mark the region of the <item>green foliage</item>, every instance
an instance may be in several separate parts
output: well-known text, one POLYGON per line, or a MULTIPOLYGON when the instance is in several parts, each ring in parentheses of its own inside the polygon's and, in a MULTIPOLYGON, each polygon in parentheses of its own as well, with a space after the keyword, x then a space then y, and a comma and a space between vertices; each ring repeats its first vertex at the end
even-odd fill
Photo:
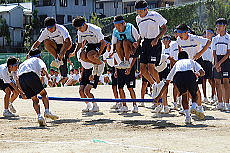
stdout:
POLYGON ((100 20, 95 12, 93 12, 90 19, 90 23, 91 23, 100 27, 103 27, 102 22, 101 24, 100 20))
MULTIPOLYGON (((167 25, 168 29, 168 33, 169 33, 173 32, 174 28, 178 25, 183 23, 189 25, 197 34, 201 34, 203 30, 207 28, 208 27, 215 28, 215 22, 217 18, 222 17, 226 18, 226 19, 230 20, 230 0, 209 0, 201 2, 201 1, 179 6, 175 6, 167 8, 163 8, 155 9, 153 10, 159 13, 165 18, 166 18, 168 22, 167 25)), ((109 17, 107 18, 101 19, 102 24, 104 25, 103 30, 107 32, 112 32, 113 25, 112 24, 113 17, 109 17)), ((123 15, 125 20, 135 25, 136 27, 136 14, 135 12, 133 13, 125 14, 123 15)))

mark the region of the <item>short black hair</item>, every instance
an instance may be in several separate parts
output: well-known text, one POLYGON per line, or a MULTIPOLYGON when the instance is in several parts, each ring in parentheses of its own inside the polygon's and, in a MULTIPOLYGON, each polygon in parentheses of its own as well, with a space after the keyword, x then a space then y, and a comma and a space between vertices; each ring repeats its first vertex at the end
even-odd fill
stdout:
POLYGON ((120 21, 124 20, 124 17, 120 15, 114 17, 114 22, 120 21))
POLYGON ((12 56, 8 58, 7 61, 7 67, 11 65, 13 65, 19 63, 19 59, 15 58, 17 57, 12 56))
POLYGON ((81 27, 86 21, 84 20, 86 19, 80 16, 76 17, 76 18, 72 20, 72 25, 75 27, 81 27))
POLYGON ((188 59, 189 57, 188 58, 188 53, 184 51, 182 51, 178 53, 178 59, 188 59))
POLYGON ((189 27, 185 24, 181 24, 177 26, 176 29, 176 30, 189 31, 189 27))
POLYGON ((137 0, 135 3, 135 9, 138 9, 145 8, 149 5, 148 4, 145 0, 137 0))
POLYGON ((55 18, 51 17, 47 17, 44 21, 44 25, 47 27, 50 27, 55 25, 56 23, 56 22, 55 18))
POLYGON ((28 54, 28 55, 32 57, 33 56, 39 55, 41 52, 38 48, 34 48, 36 49, 31 49, 28 54))
POLYGON ((218 24, 222 24, 227 25, 228 24, 226 19, 224 18, 220 18, 216 20, 216 26, 218 24))

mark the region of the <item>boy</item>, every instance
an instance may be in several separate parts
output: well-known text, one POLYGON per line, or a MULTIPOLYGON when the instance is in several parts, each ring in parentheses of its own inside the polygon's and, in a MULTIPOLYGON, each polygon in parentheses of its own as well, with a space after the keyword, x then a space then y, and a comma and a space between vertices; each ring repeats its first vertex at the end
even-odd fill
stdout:
POLYGON ((38 39, 33 45, 31 49, 33 49, 38 48, 40 44, 44 41, 44 45, 47 51, 53 56, 55 60, 53 62, 52 60, 51 66, 59 68, 60 67, 61 76, 63 77, 62 80, 64 82, 68 79, 67 76, 68 72, 67 65, 67 60, 68 56, 66 54, 67 51, 71 49, 72 45, 72 41, 68 31, 63 25, 56 24, 56 20, 52 17, 48 17, 44 20, 44 24, 46 27, 42 32, 38 39))
POLYGON ((223 18, 219 18, 216 22, 216 27, 218 35, 213 38, 212 48, 214 57, 214 77, 216 85, 218 101, 218 104, 216 108, 220 110, 230 110, 229 97, 230 99, 230 88, 229 84, 230 72, 230 58, 229 60, 230 52, 230 35, 228 34, 226 30, 227 26, 227 20, 223 18), (223 81, 223 87, 222 89, 221 80, 223 81), (226 106, 224 106, 224 101, 225 103, 226 106))
POLYGON ((11 79, 12 76, 15 80, 16 79, 16 75, 14 75, 18 68, 18 66, 19 62, 17 58, 13 57, 11 57, 7 59, 7 63, 5 64, 0 65, 0 90, 2 90, 5 92, 4 101, 4 109, 3 116, 6 117, 15 117, 15 115, 16 111, 12 104, 15 99, 17 98, 19 93, 24 99, 26 98, 24 93, 19 89, 18 88, 15 83, 14 84, 12 80, 11 79), (11 94, 12 92, 12 96, 11 94))
POLYGON ((131 54, 135 54, 133 53, 136 52, 137 42, 139 40, 140 36, 138 33, 137 29, 130 23, 127 23, 125 22, 123 17, 121 16, 117 16, 115 17, 114 18, 114 25, 115 27, 113 31, 112 38, 112 43, 114 47, 113 47, 116 51, 118 55, 121 60, 121 63, 119 64, 119 68, 123 69, 130 68, 130 66, 129 59, 131 54))
POLYGON ((164 82, 160 81, 159 75, 155 67, 160 61, 162 49, 162 44, 160 40, 161 37, 166 33, 167 29, 166 25, 167 21, 165 18, 164 18, 158 13, 154 11, 148 11, 148 5, 146 1, 144 0, 140 0, 135 2, 135 8, 137 12, 136 22, 138 26, 141 38, 145 40, 142 43, 140 59, 140 67, 141 73, 156 89, 156 94, 153 95, 158 95, 160 91, 164 84, 164 82), (157 84, 154 85, 155 80, 157 84))
POLYGON ((204 114, 199 114, 196 110, 194 104, 197 101, 198 97, 198 83, 196 82, 197 78, 196 75, 201 76, 203 76, 205 73, 200 64, 194 61, 195 60, 188 59, 188 55, 185 51, 181 51, 180 53, 179 51, 178 57, 179 61, 177 61, 171 70, 168 76, 167 77, 166 82, 159 95, 155 98, 154 102, 158 102, 160 98, 164 93, 168 86, 171 80, 172 81, 173 80, 177 87, 179 91, 180 95, 182 95, 182 103, 186 118, 185 121, 186 125, 191 123, 191 118, 189 110, 188 93, 190 93, 192 97, 192 101, 193 101, 190 111, 193 112, 199 117, 203 119, 204 118, 204 114))
POLYGON ((74 27, 78 30, 77 34, 78 40, 76 47, 74 51, 71 55, 71 56, 76 55, 76 54, 82 47, 84 42, 86 42, 86 46, 85 44, 86 49, 81 52, 82 56, 81 55, 83 61, 94 64, 93 73, 92 71, 93 75, 95 75, 99 76, 103 73, 105 64, 104 63, 104 62, 99 59, 99 56, 103 54, 105 52, 106 42, 104 39, 104 36, 101 31, 101 28, 95 25, 88 23, 86 23, 85 19, 82 17, 76 17, 73 21, 72 23, 74 27))
POLYGON ((30 58, 26 60, 21 64, 19 65, 18 74, 18 78, 20 86, 22 90, 25 94, 27 98, 28 99, 32 99, 34 109, 38 116, 38 122, 40 126, 46 126, 46 122, 42 115, 41 114, 40 109, 39 100, 37 96, 39 93, 42 97, 42 99, 45 109, 44 116, 53 120, 57 120, 59 117, 51 113, 49 109, 49 102, 46 90, 44 88, 40 80, 41 71, 46 74, 47 77, 48 75, 45 63, 40 59, 40 50, 36 49, 32 49, 28 54, 30 58))
MULTIPOLYGON (((185 51, 188 53, 189 59, 193 59, 197 61, 198 63, 202 63, 202 54, 207 50, 211 43, 211 41, 205 38, 188 33, 190 32, 190 28, 186 25, 185 24, 181 24, 176 27, 176 31, 178 36, 177 41, 177 42, 179 46, 179 51, 185 51), (205 44, 203 48, 201 48, 201 44, 202 45, 205 44)), ((198 88, 198 101, 197 99, 198 106, 197 108, 199 112, 203 112, 203 110, 201 96, 200 90, 198 88)))

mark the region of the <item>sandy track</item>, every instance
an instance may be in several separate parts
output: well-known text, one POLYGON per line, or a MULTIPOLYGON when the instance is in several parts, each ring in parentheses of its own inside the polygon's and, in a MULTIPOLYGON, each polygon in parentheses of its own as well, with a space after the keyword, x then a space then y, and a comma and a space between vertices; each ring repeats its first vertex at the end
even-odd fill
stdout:
MULTIPOLYGON (((72 102, 50 101, 51 111, 60 116, 60 120, 54 121, 48 120, 48 126, 45 128, 38 127, 35 113, 32 107, 32 102, 29 100, 23 100, 17 99, 14 104, 18 112, 17 113, 20 117, 9 119, 2 117, 2 108, 0 112, 1 113, 0 122, 0 152, 26 153, 37 152, 66 152, 89 153, 93 152, 108 153, 126 152, 135 153, 158 152, 203 152, 207 153, 212 152, 230 152, 230 118, 228 112, 210 111, 213 106, 207 105, 206 116, 205 120, 201 121, 194 117, 193 125, 185 126, 184 121, 184 117, 179 115, 178 112, 173 111, 168 115, 162 115, 158 118, 154 118, 150 108, 151 104, 146 104, 147 108, 139 108, 139 113, 135 114, 130 112, 126 114, 119 114, 109 109, 113 103, 100 103, 100 113, 86 113, 82 114, 81 111, 86 105, 78 102, 72 102)), ((68 87, 66 88, 47 88, 49 96, 70 97, 79 97, 78 91, 78 87, 68 87)), ((113 98, 112 92, 109 86, 99 86, 97 90, 93 90, 96 98, 113 98)), ((136 90, 138 99, 140 97, 140 84, 138 83, 136 90)), ((171 104, 172 98, 172 88, 170 85, 169 104, 171 104)), ((3 92, 0 92, 1 102, 3 99, 3 92)), ((129 109, 132 109, 131 104, 129 104, 129 109)), ((3 102, 0 105, 3 109, 3 102)))

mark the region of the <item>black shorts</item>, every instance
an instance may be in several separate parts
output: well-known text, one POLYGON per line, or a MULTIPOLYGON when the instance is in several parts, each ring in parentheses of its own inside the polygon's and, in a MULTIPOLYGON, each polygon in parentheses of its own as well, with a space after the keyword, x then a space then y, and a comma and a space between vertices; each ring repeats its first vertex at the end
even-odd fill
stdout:
MULTIPOLYGON (((87 45, 86 43, 86 51, 87 53, 92 50, 94 50, 98 52, 99 52, 101 45, 101 43, 93 44, 88 43, 87 45)), ((106 47, 105 47, 102 53, 103 55, 106 51, 106 47)))
MULTIPOLYGON (((221 65, 221 71, 219 72, 218 73, 214 67, 214 70, 213 75, 215 79, 217 79, 230 78, 230 60, 229 58, 225 60, 221 65)), ((217 55, 217 61, 219 62, 224 56, 225 55, 217 55)))
POLYGON ((20 76, 19 77, 19 82, 22 89, 28 99, 29 99, 34 96, 35 96, 41 92, 44 88, 41 82, 39 77, 36 73, 32 72, 28 72, 30 73, 25 73, 20 76))
POLYGON ((153 39, 144 39, 144 42, 143 40, 142 45, 140 57, 140 63, 149 64, 147 63, 154 64, 158 65, 160 62, 162 50, 162 44, 160 40, 158 42, 156 46, 152 46, 151 43, 153 39))
POLYGON ((118 79, 117 78, 118 84, 118 88, 121 89, 119 88, 124 88, 125 85, 127 85, 127 88, 135 88, 135 79, 136 81, 135 74, 135 69, 133 65, 133 68, 131 70, 129 75, 126 75, 125 72, 127 70, 123 69, 117 69, 118 79))
POLYGON ((182 72, 176 72, 176 73, 173 80, 174 80, 174 82, 178 89, 180 93, 180 95, 181 95, 187 92, 188 90, 189 92, 190 93, 192 97, 196 97, 196 96, 198 89, 198 82, 197 84, 196 79, 197 79, 194 73, 192 72, 194 71, 186 71, 182 72))
MULTIPOLYGON (((67 77, 68 71, 67 65, 67 61, 69 53, 66 53, 66 54, 63 59, 62 62, 63 60, 63 65, 61 65, 59 69, 60 69, 61 76, 63 77, 67 77)), ((61 49, 63 45, 64 44, 57 44, 57 50, 56 50, 59 55, 61 49)))
POLYGON ((4 82, 1 78, 0 81, 0 90, 6 91, 5 90, 8 86, 11 90, 15 90, 14 89, 9 83, 4 83, 4 82))
POLYGON ((163 80, 167 80, 166 79, 170 71, 170 65, 166 65, 168 66, 161 72, 159 72, 159 76, 161 81, 163 80))
MULTIPOLYGON (((202 57, 201 57, 195 61, 198 62, 203 68, 203 62, 204 64, 202 57)), ((197 82, 198 84, 202 84, 203 80, 204 77, 202 76, 203 77, 199 77, 197 82)))
POLYGON ((116 79, 114 75, 115 73, 115 69, 116 68, 112 67, 112 73, 111 71, 112 76, 111 74, 112 84, 112 86, 117 86, 118 84, 117 77, 116 79))
POLYGON ((90 81, 89 78, 92 74, 92 69, 84 69, 81 79, 80 84, 81 85, 85 86, 89 84, 89 85, 93 85, 93 89, 94 87, 96 90, 99 81, 99 77, 98 76, 94 76, 94 80, 90 81))
POLYGON ((204 78, 207 79, 212 79, 213 77, 213 65, 211 61, 204 60, 202 66, 205 72, 204 78))

